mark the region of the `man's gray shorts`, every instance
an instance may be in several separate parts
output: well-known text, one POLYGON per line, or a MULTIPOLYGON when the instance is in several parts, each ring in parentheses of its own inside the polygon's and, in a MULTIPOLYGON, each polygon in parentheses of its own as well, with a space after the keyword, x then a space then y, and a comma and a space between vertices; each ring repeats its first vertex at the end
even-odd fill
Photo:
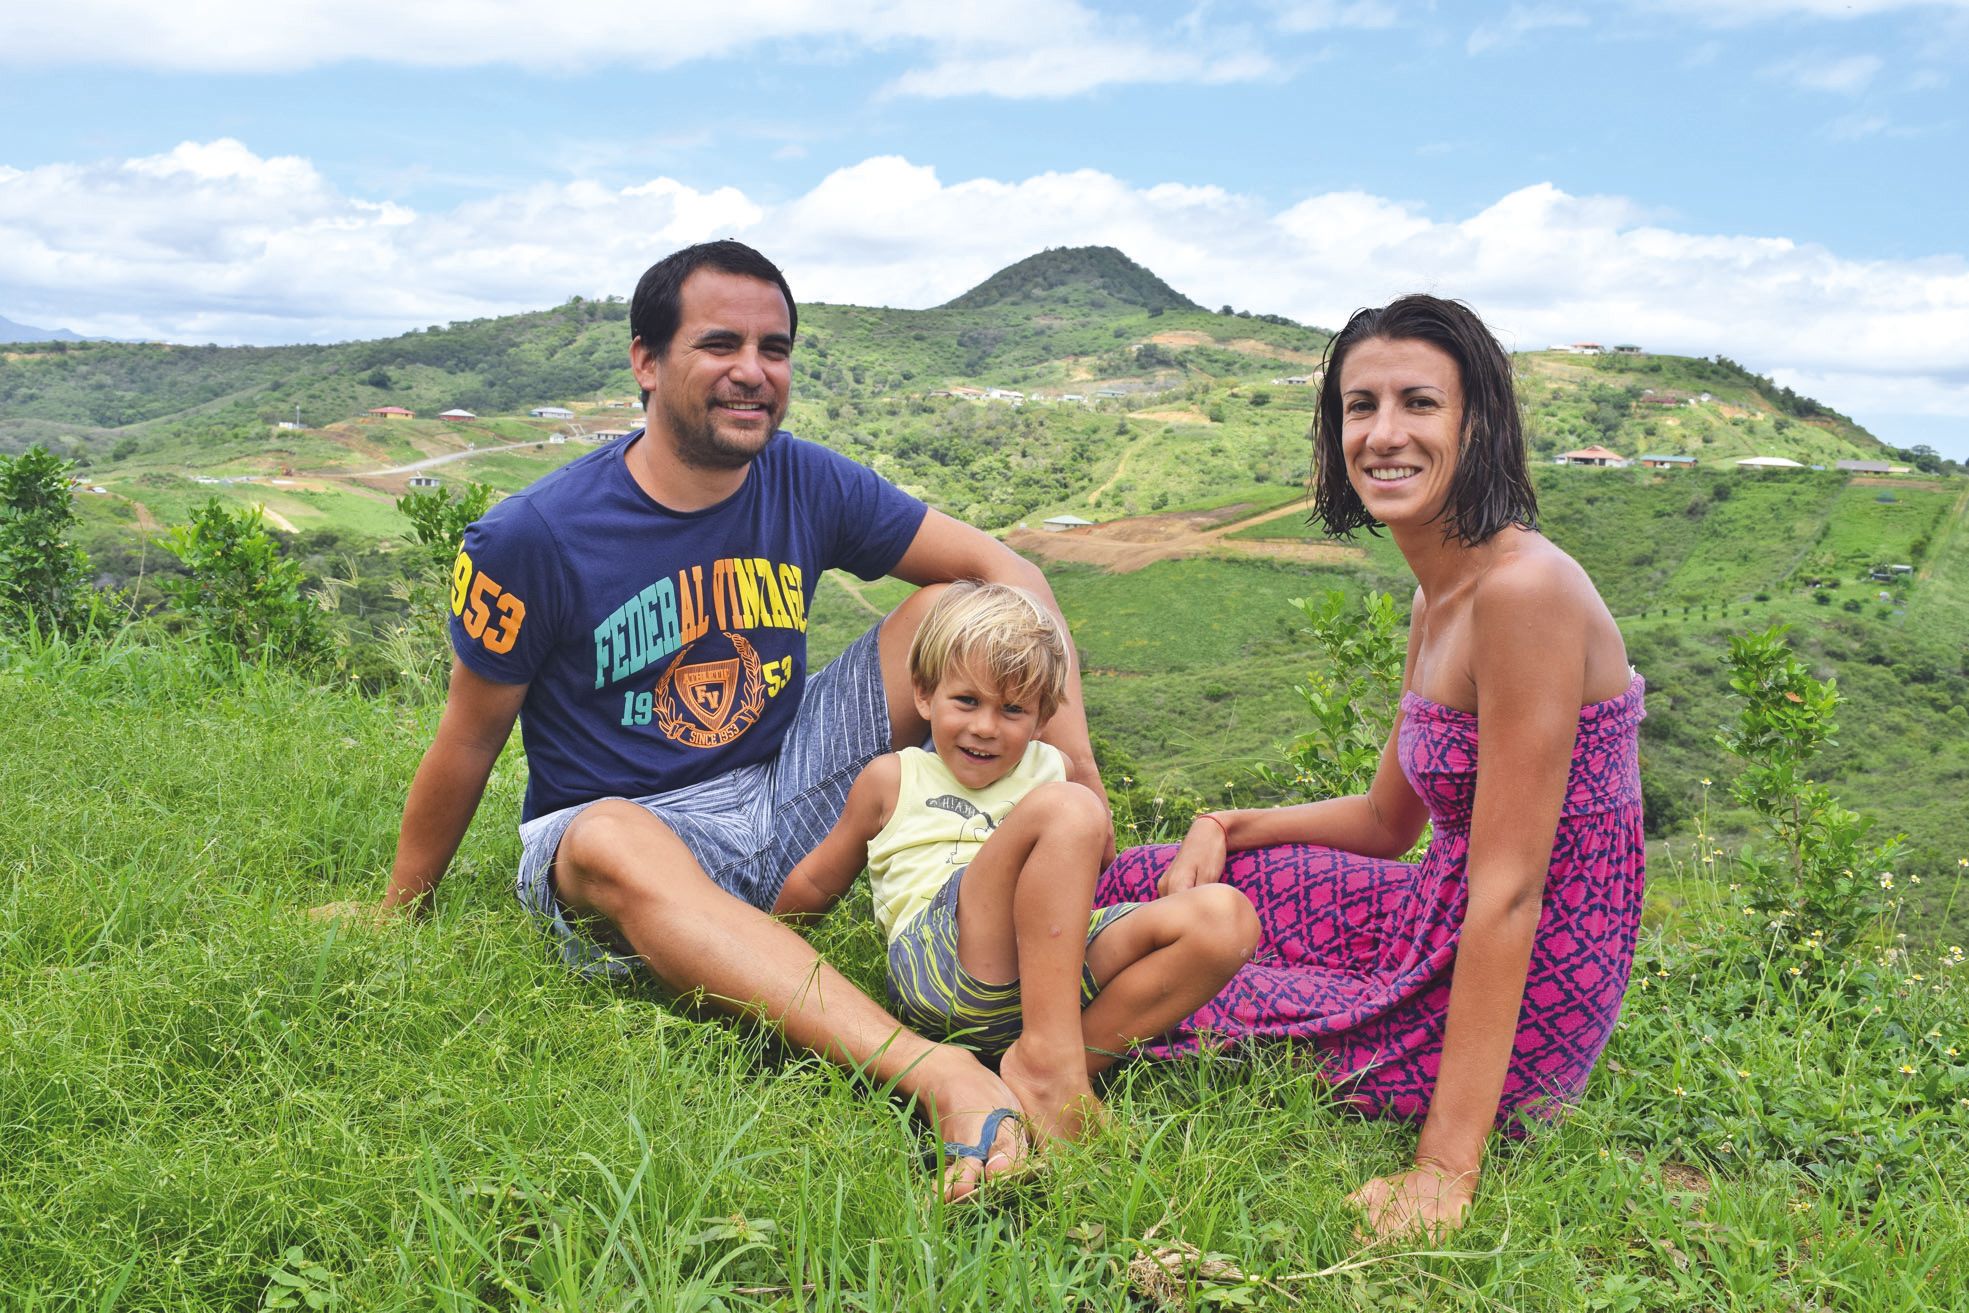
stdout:
MULTIPOLYGON (((685 788, 634 800, 680 837, 715 885, 761 910, 771 910, 793 865, 816 847, 837 821, 854 780, 869 761, 893 747, 879 657, 877 624, 806 682, 800 707, 776 757, 685 788)), ((522 853, 516 885, 517 897, 555 942, 569 966, 585 975, 627 976, 635 963, 626 944, 604 922, 596 925, 562 907, 550 880, 553 859, 570 822, 593 801, 534 818, 520 826, 522 853)))

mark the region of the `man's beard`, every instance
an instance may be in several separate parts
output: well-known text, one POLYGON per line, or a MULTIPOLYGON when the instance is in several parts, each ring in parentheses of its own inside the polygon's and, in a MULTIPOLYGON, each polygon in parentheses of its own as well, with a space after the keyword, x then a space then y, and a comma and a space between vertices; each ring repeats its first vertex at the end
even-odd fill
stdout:
MULTIPOLYGON (((728 441, 719 433, 713 416, 708 412, 698 416, 684 416, 666 403, 663 408, 666 425, 673 437, 676 457, 686 466, 705 471, 729 471, 744 468, 755 458, 764 445, 764 438, 757 447, 739 445, 728 441)), ((765 435, 766 440, 777 430, 784 415, 784 410, 772 416, 765 435)))

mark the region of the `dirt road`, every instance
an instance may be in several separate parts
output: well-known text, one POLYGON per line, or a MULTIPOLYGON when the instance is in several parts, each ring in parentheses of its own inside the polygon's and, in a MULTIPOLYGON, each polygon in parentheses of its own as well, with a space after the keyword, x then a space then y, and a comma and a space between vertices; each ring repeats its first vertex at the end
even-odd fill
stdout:
POLYGON ((1114 573, 1132 572, 1159 561, 1206 555, 1243 555, 1328 564, 1352 563, 1366 558, 1361 548, 1330 542, 1231 540, 1230 535, 1248 527, 1307 512, 1306 502, 1298 501, 1247 517, 1248 503, 1208 511, 1140 516, 1059 532, 1019 529, 1007 534, 1005 541, 1016 549, 1049 559, 1096 565, 1114 573))

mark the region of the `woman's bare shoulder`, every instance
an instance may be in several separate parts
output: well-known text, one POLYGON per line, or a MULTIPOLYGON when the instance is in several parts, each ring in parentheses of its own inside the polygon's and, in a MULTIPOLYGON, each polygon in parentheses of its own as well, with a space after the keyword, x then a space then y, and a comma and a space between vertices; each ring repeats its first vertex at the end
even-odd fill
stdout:
POLYGON ((1585 570, 1563 550, 1535 532, 1519 531, 1517 539, 1499 553, 1477 582, 1472 614, 1483 641, 1489 642, 1510 634, 1537 634, 1557 652, 1578 646, 1589 702, 1622 692, 1631 674, 1620 630, 1585 570))
POLYGON ((1508 530, 1494 543, 1491 558, 1477 580, 1473 600, 1478 611, 1511 613, 1527 607, 1543 609, 1557 607, 1563 611, 1585 606, 1600 607, 1598 592, 1582 567, 1561 549, 1536 531, 1508 530))

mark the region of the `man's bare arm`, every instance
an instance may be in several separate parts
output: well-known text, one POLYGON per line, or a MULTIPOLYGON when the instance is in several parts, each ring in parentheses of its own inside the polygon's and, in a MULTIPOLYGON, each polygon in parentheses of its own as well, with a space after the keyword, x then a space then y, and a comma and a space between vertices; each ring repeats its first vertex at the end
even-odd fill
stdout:
POLYGON ((405 907, 422 914, 430 893, 441 880, 476 811, 492 769, 511 731, 529 686, 493 683, 455 661, 448 696, 438 729, 412 781, 402 820, 397 851, 383 907, 391 911, 405 907))

